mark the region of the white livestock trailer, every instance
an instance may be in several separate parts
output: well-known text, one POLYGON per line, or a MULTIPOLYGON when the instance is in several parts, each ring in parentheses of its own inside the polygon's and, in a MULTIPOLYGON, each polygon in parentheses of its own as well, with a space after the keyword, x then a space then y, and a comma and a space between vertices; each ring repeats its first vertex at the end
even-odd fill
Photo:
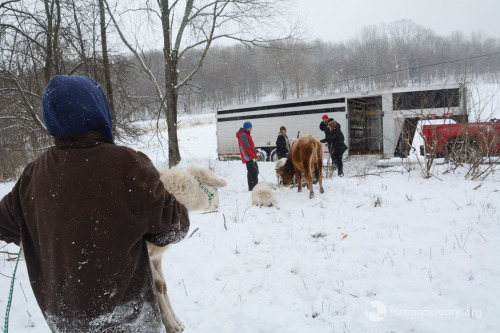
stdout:
POLYGON ((260 160, 276 160, 275 148, 280 126, 286 126, 289 139, 310 134, 322 139, 325 135, 319 128, 322 114, 326 114, 340 124, 345 137, 345 142, 349 148, 349 154, 381 154, 385 158, 408 155, 418 120, 423 119, 452 118, 459 122, 467 122, 467 115, 465 86, 457 84, 445 84, 447 85, 397 88, 375 91, 352 92, 320 97, 278 101, 224 108, 217 111, 216 116, 218 159, 223 160, 240 158, 236 133, 245 121, 251 121, 253 125, 252 135, 260 160))

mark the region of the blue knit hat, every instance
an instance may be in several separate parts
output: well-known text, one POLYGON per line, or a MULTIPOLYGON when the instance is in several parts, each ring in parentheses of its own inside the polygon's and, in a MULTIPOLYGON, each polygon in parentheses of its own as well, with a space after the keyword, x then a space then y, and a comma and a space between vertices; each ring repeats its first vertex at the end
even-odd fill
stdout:
POLYGON ((252 123, 248 121, 244 123, 243 126, 244 129, 251 128, 252 128, 252 123))
POLYGON ((45 90, 42 101, 43 107, 43 117, 48 133, 55 136, 64 136, 80 132, 92 130, 100 132, 113 140, 111 117, 108 101, 103 90, 98 83, 90 78, 83 76, 73 76, 60 75, 52 77, 45 90))

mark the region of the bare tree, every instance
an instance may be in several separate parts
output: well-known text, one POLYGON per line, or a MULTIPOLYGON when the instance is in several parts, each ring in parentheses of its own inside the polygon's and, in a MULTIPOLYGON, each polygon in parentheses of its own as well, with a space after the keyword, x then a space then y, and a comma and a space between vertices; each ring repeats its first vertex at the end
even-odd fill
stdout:
POLYGON ((99 0, 100 25, 101 37, 102 53, 104 74, 105 86, 109 103, 112 120, 113 127, 113 131, 116 132, 116 115, 114 107, 114 99, 112 85, 110 70, 110 66, 108 54, 107 40, 105 8, 103 0, 99 0))
MULTIPOLYGON (((286 1, 272 0, 191 0, 179 1, 157 0, 156 4, 147 1, 144 8, 153 25, 159 20, 162 28, 164 65, 164 88, 159 87, 160 78, 155 76, 145 62, 144 54, 138 44, 132 44, 118 21, 121 14, 129 13, 129 10, 118 13, 115 8, 110 6, 110 1, 104 0, 112 20, 123 42, 139 61, 141 70, 149 79, 154 86, 160 107, 166 117, 168 132, 169 167, 177 165, 181 159, 179 151, 177 133, 177 123, 179 91, 187 86, 194 76, 199 72, 214 41, 222 39, 226 39, 241 43, 248 46, 256 46, 267 47, 270 41, 283 40, 293 38, 296 31, 293 27, 289 30, 274 37, 267 36, 267 31, 276 31, 277 18, 284 14, 286 1), (180 63, 186 54, 197 49, 198 60, 191 68, 183 68, 180 63)), ((135 8, 131 10, 138 11, 142 8, 135 8)), ((280 20, 282 26, 284 20, 280 20)))
MULTIPOLYGON (((105 86, 110 96, 110 64, 105 51, 101 62, 101 30, 106 34, 105 29, 99 29, 99 12, 96 0, 75 1, 71 0, 44 0, 42 1, 7 1, 0 4, 0 148, 2 156, 0 166, 4 170, 9 169, 9 175, 3 172, 3 177, 11 177, 18 167, 35 157, 49 145, 51 140, 47 134, 42 117, 42 100, 43 90, 52 76, 62 74, 83 74, 91 76, 99 82, 107 81, 105 86), (4 163, 13 164, 6 167, 4 163), (107 69, 102 70, 104 63, 107 69)), ((105 44, 103 50, 108 50, 105 44)))

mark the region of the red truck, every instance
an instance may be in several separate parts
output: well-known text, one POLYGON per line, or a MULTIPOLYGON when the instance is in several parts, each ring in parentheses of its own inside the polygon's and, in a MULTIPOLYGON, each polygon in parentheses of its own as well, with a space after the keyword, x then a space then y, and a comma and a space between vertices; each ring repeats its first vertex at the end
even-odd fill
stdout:
POLYGON ((489 156, 500 155, 500 120, 492 119, 491 122, 452 124, 428 125, 424 125, 422 130, 424 138, 425 145, 420 146, 420 155, 433 155, 437 157, 442 157, 461 162, 470 163, 478 156, 489 156))

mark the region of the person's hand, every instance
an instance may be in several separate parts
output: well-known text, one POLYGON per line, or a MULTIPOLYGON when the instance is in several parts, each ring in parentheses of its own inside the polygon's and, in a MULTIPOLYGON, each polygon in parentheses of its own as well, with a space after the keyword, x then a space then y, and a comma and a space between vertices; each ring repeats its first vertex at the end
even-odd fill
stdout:
POLYGON ((255 164, 257 160, 255 158, 251 160, 254 162, 255 164))

